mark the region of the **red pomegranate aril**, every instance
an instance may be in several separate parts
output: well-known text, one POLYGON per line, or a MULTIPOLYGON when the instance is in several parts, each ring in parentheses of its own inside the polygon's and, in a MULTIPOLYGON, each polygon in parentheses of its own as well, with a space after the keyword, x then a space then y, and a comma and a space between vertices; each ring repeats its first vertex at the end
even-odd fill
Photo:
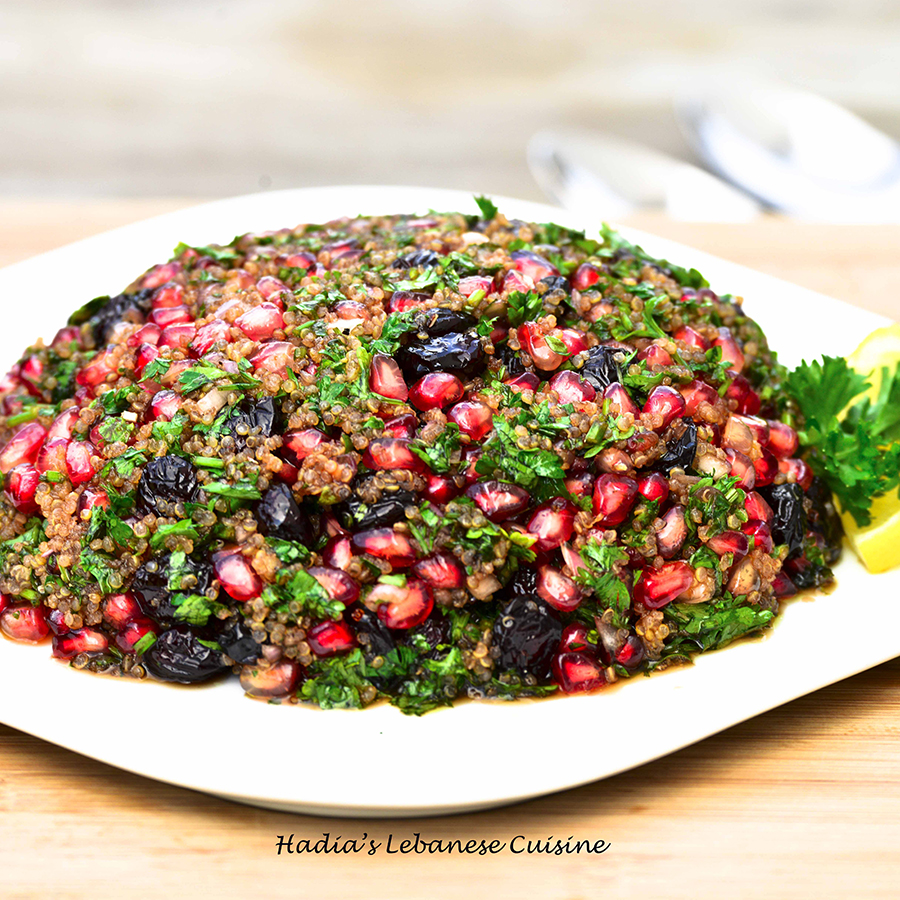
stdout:
POLYGON ((506 379, 504 383, 516 392, 531 391, 536 391, 540 385, 540 381, 538 377, 532 373, 525 372, 511 378, 506 379))
POLYGON ((767 523, 771 521, 773 517, 773 512, 771 508, 764 498, 758 493, 754 491, 747 494, 745 502, 745 509, 750 520, 757 519, 767 523))
POLYGON ((614 413, 617 409, 619 415, 629 414, 637 418, 640 414, 640 410, 633 400, 624 386, 621 383, 613 382, 608 385, 604 391, 603 398, 610 401, 610 412, 614 413))
POLYGON ((65 326, 58 330, 50 345, 55 349, 62 347, 67 347, 74 343, 80 347, 81 345, 81 332, 79 327, 75 326, 65 326))
POLYGON ((323 561, 329 566, 341 570, 346 570, 350 564, 353 558, 353 553, 349 536, 338 534, 331 538, 323 549, 322 554, 323 561))
POLYGON ((35 387, 42 377, 43 371, 43 363, 37 356, 31 355, 21 364, 20 373, 20 379, 30 393, 34 395, 39 395, 40 391, 35 387))
POLYGON ((136 354, 134 371, 140 378, 143 374, 144 370, 150 362, 158 358, 160 354, 159 350, 156 345, 145 343, 140 346, 136 354))
POLYGON ((584 352, 589 349, 589 345, 586 334, 578 329, 570 328, 558 328, 553 332, 554 336, 561 340, 566 347, 569 355, 573 356, 584 352))
POLYGON ((153 309, 171 308, 185 305, 184 302, 184 289, 180 284, 174 283, 167 283, 156 289, 151 299, 151 305, 153 309))
POLYGON ((644 571, 635 589, 635 599, 639 599, 645 606, 651 609, 658 609, 673 601, 692 586, 694 575, 692 567, 686 562, 680 560, 665 563, 658 569, 648 569, 644 571))
POLYGON ((290 432, 285 435, 283 441, 283 446, 293 454, 297 461, 301 461, 329 439, 322 432, 313 428, 290 432))
POLYGON ((409 449, 409 442, 403 439, 389 438, 379 438, 370 442, 363 454, 362 462, 370 469, 377 470, 404 469, 422 473, 427 469, 422 459, 409 449))
POLYGON ((730 474, 738 478, 737 484, 743 491, 751 491, 756 484, 756 470, 753 461, 745 454, 735 450, 729 449, 724 452, 731 466, 730 474))
POLYGON ((616 654, 615 661, 627 669, 633 669, 640 665, 644 660, 645 652, 643 643, 634 635, 629 635, 622 646, 616 654))
POLYGON ((800 484, 804 491, 808 491, 812 484, 814 477, 813 471, 805 461, 800 459, 780 459, 778 462, 779 471, 785 475, 788 482, 800 484))
POLYGON ((307 634, 307 641, 314 654, 320 657, 326 657, 349 651, 356 646, 356 639, 351 627, 342 621, 325 621, 310 628, 307 634))
POLYGON ((590 692, 606 685, 607 680, 603 669, 593 656, 583 652, 565 652, 554 656, 551 663, 551 667, 554 681, 564 693, 571 693, 590 692))
POLYGON ((713 341, 713 346, 721 348, 722 360, 731 364, 730 370, 740 374, 745 362, 744 355, 730 329, 725 327, 720 327, 718 336, 713 341))
POLYGON ((0 472, 6 474, 14 467, 23 463, 34 463, 47 435, 46 429, 36 421, 27 424, 14 434, 0 453, 0 472))
POLYGON ((456 423, 462 433, 477 441, 487 436, 493 429, 493 410, 486 404, 479 401, 464 401, 453 405, 447 414, 449 420, 456 423))
POLYGON ((544 371, 552 371, 558 368, 565 360, 569 354, 567 350, 565 355, 555 351, 549 345, 543 332, 536 323, 526 322, 518 328, 517 334, 519 342, 532 359, 536 367, 544 371))
POLYGON ((92 457, 95 452, 93 445, 86 441, 70 441, 66 449, 65 456, 66 471, 71 482, 75 485, 87 482, 97 473, 92 461, 92 457))
POLYGON ((638 487, 638 491, 646 500, 659 502, 661 504, 665 502, 669 494, 669 487, 668 480, 662 475, 658 473, 652 473, 640 478, 637 483, 638 487))
POLYGON ((742 527, 742 532, 747 536, 754 539, 754 547, 763 550, 763 552, 771 554, 774 548, 774 542, 769 524, 759 519, 749 519, 742 527))
POLYGON ((698 332, 689 326, 684 326, 673 334, 674 339, 691 347, 705 351, 710 348, 709 342, 698 332))
POLYGON ((151 402, 150 409, 153 420, 170 421, 181 408, 184 401, 175 391, 165 390, 156 393, 151 402))
POLYGON ((409 397, 411 404, 421 411, 441 408, 454 404, 461 400, 464 394, 464 386, 460 379, 451 373, 441 372, 433 372, 425 375, 413 385, 409 393, 409 397))
POLYGON ((646 362, 649 367, 666 367, 672 365, 673 361, 671 354, 658 344, 652 344, 638 353, 637 358, 646 362))
POLYGON ((758 394, 752 387, 746 377, 741 374, 736 374, 726 391, 725 396, 726 400, 733 400, 737 405, 735 410, 738 414, 747 415, 756 415, 761 409, 761 400, 758 394))
POLYGON ((276 304, 269 302, 264 302, 246 312, 235 320, 235 325, 243 331, 246 336, 252 340, 262 341, 272 337, 276 331, 284 328, 284 321, 281 309, 276 304))
POLYGON ((770 431, 769 425, 765 420, 755 416, 751 416, 735 414, 732 419, 745 425, 750 431, 755 441, 761 445, 765 445, 769 439, 770 431))
POLYGON ((439 552, 417 562, 413 567, 413 573, 419 578, 429 583, 434 589, 447 590, 454 590, 463 588, 466 584, 466 573, 464 568, 456 557, 446 553, 439 552))
POLYGON ((374 354, 370 365, 369 380, 370 389, 375 393, 387 398, 405 402, 409 396, 409 390, 398 364, 392 357, 382 354, 374 354))
POLYGON ((565 481, 565 487, 567 491, 571 496, 579 498, 584 497, 590 497, 592 493, 595 477, 593 473, 588 471, 571 475, 565 481))
POLYGON ((198 329, 189 346, 191 353, 196 357, 201 357, 210 351, 220 341, 226 341, 230 340, 231 327, 225 321, 215 320, 198 329))
POLYGON ((756 475, 755 487, 759 488, 772 484, 779 471, 778 462, 774 455, 768 449, 762 448, 762 455, 753 462, 756 475))
POLYGON ((418 420, 416 416, 412 414, 405 414, 388 420, 384 424, 384 430, 389 433, 392 437, 412 440, 415 436, 418 425, 418 420))
POLYGON ((560 404, 587 402, 594 400, 596 391, 594 387, 574 372, 569 370, 556 373, 550 380, 549 385, 550 389, 558 395, 560 404))
POLYGON ((766 443, 768 448, 774 456, 780 459, 787 459, 795 456, 799 448, 799 439, 796 431, 790 426, 778 421, 769 420, 768 424, 769 428, 768 438, 766 443))
POLYGON ((772 587, 776 598, 781 599, 787 598, 796 595, 798 591, 796 585, 784 571, 778 573, 773 582, 772 587))
POLYGON ((74 433, 74 427, 80 418, 80 410, 76 407, 71 407, 58 415, 47 431, 46 440, 51 440, 59 438, 67 438, 71 439, 74 433))
POLYGON ((596 480, 593 497, 593 515, 599 518, 598 526, 605 528, 610 528, 620 524, 625 520, 633 506, 637 495, 637 483, 632 477, 612 474, 603 474, 596 480))
POLYGON ((167 326, 162 332, 157 346, 162 347, 168 347, 178 349, 187 349, 195 336, 197 331, 196 326, 192 323, 183 323, 167 326))
POLYGON ((678 554, 687 536, 687 527, 684 507, 677 505, 671 508, 662 518, 663 525, 657 533, 657 544, 659 554, 664 558, 669 559, 678 554))
MULTIPOLYGON (((149 289, 156 288, 178 277, 183 271, 183 267, 181 263, 177 262, 169 262, 171 263, 157 265, 151 268, 143 278, 141 282, 142 289, 149 289)), ((181 256, 187 259, 188 253, 188 249, 181 256)), ((196 251, 192 254, 196 256, 196 251)))
POLYGON ((263 585, 261 580, 248 561, 237 548, 227 548, 213 554, 212 558, 215 574, 223 589, 229 596, 241 603, 256 598, 262 593, 263 585))
POLYGON ((291 660, 284 659, 269 665, 258 664, 244 665, 240 674, 240 683, 242 688, 248 696, 263 699, 276 699, 290 696, 296 689, 301 676, 301 669, 299 664, 291 660))
POLYGON ((714 388, 702 381, 696 380, 679 389, 681 394, 685 400, 685 416, 694 417, 702 403, 707 403, 714 406, 719 399, 718 393, 714 388))
MULTIPOLYGON (((267 300, 283 309, 284 296, 291 297, 291 291, 280 279, 270 276, 263 276, 256 284, 256 290, 267 300)), ((299 254, 295 257, 304 261, 296 266, 307 269, 315 265, 315 260, 310 258, 311 254, 299 254)), ((291 264, 285 263, 286 267, 296 267, 291 264)))
POLYGON ((54 635, 66 634, 71 630, 64 620, 66 615, 61 609, 51 609, 46 614, 46 619, 50 629, 54 635))
POLYGON ((423 303, 430 299, 430 295, 422 292, 408 291, 395 291, 392 296, 388 308, 388 312, 403 312, 421 307, 423 303))
POLYGON ((387 561, 395 568, 402 568, 410 566, 417 558, 412 544, 407 535, 392 528, 386 527, 361 531, 351 536, 351 547, 359 553, 363 553, 387 561))
POLYGON ((576 652, 585 651, 591 649, 591 645, 589 639, 589 631, 586 625, 580 622, 572 622, 563 629, 560 641, 560 652, 576 652))
POLYGON ((129 593, 108 595, 102 602, 101 608, 104 620, 108 622, 117 630, 121 630, 130 622, 141 617, 142 611, 135 597, 129 593))
POLYGON ((493 287, 493 279, 486 276, 469 276, 459 280, 458 287, 458 292, 468 298, 479 291, 483 291, 485 295, 490 294, 493 287))
POLYGON ((6 492, 15 508, 22 513, 29 514, 37 511, 38 507, 35 501, 36 491, 40 481, 40 474, 34 466, 28 463, 24 463, 14 467, 7 475, 6 482, 6 492))
POLYGON ((63 476, 67 470, 66 463, 67 449, 71 441, 65 438, 58 438, 48 441, 41 447, 34 464, 37 471, 42 474, 53 470, 63 476))
POLYGON ((749 551, 749 536, 743 533, 734 531, 726 531, 707 540, 707 546, 720 557, 730 553, 734 555, 735 559, 745 556, 749 551))
POLYGON ((404 586, 380 583, 375 585, 366 599, 366 604, 370 609, 374 609, 381 620, 388 628, 399 629, 407 629, 412 628, 424 622, 433 610, 434 602, 431 588, 425 581, 409 579, 404 586))
POLYGON ((331 311, 334 315, 335 321, 343 331, 348 331, 357 325, 370 320, 371 316, 366 306, 358 301, 344 300, 337 303, 332 307, 331 311))
POLYGON ((476 469, 477 463, 483 452, 481 448, 476 446, 468 446, 463 449, 460 471, 464 471, 466 483, 469 486, 473 485, 481 476, 476 469))
POLYGON ((561 497, 557 497, 537 508, 527 523, 527 532, 537 536, 537 542, 532 546, 534 550, 544 552, 558 548, 561 544, 568 541, 573 534, 576 509, 570 502, 561 497))
POLYGON ((425 498, 435 504, 442 505, 457 497, 461 492, 454 481, 450 477, 432 474, 427 477, 427 482, 425 490, 423 493, 425 498))
POLYGON ((756 442, 752 431, 740 416, 732 415, 727 421, 723 431, 721 441, 723 448, 731 449, 746 455, 750 454, 756 442))
POLYGON ((333 601, 343 603, 345 607, 350 605, 358 599, 360 591, 359 585, 351 576, 341 569, 322 566, 314 566, 307 570, 325 590, 333 601))
POLYGON ((186 306, 171 307, 163 308, 153 310, 150 315, 150 320, 164 329, 171 325, 193 321, 193 317, 186 306))
POLYGON ((660 423, 654 425, 654 430, 663 431, 677 418, 681 417, 685 413, 686 405, 685 400, 677 390, 665 385, 660 385, 651 390, 642 412, 657 417, 661 417, 660 423))
POLYGON ((550 605, 561 612, 571 612, 579 606, 583 598, 583 593, 575 582, 554 567, 547 565, 538 568, 536 593, 550 605))
POLYGON ((22 642, 37 643, 43 640, 51 633, 46 617, 46 613, 43 607, 21 606, 7 608, 0 615, 0 630, 8 637, 16 641, 22 642))
POLYGON ((520 486, 493 480, 472 484, 466 491, 466 496, 473 500, 485 516, 493 522, 501 522, 514 516, 523 511, 529 505, 530 495, 520 486))
POLYGON ((148 634, 159 635, 159 626, 154 622, 145 618, 139 618, 125 624, 120 631, 114 638, 116 646, 123 652, 132 653, 138 643, 142 641, 148 634))
POLYGON ((551 262, 532 252, 524 250, 515 250, 510 255, 516 269, 531 278, 535 284, 544 278, 559 275, 559 271, 551 262))
POLYGON ((290 342, 273 341, 263 345, 257 353, 250 357, 250 362, 254 369, 277 373, 283 372, 293 359, 295 347, 290 342))
POLYGON ((593 265, 589 263, 582 263, 576 270, 572 278, 572 287, 579 291, 586 291, 598 282, 600 277, 600 271, 593 265))
POLYGON ((501 289, 502 294, 508 294, 517 292, 524 293, 528 293, 534 289, 534 281, 528 276, 514 269, 508 271, 503 278, 501 289))
POLYGON ((85 489, 79 498, 77 512, 80 518, 84 518, 82 514, 96 507, 107 509, 110 505, 109 495, 103 490, 97 490, 85 489))

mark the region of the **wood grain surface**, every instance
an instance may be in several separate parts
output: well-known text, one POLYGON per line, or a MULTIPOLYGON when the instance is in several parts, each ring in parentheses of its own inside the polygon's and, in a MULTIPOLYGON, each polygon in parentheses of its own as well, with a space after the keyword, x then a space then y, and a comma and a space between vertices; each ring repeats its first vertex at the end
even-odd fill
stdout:
MULTIPOLYGON (((0 898, 214 897, 219 898, 559 898, 766 898, 772 900, 895 898, 900 894, 900 659, 793 702, 663 759, 602 782, 505 809, 448 818, 386 821, 322 819, 256 810, 130 775, 0 726, 0 898), (499 854, 482 856, 385 854, 387 835, 393 835, 393 846, 419 832, 424 840, 493 840, 565 838, 604 840, 612 845, 602 855, 499 854), (376 855, 276 855, 279 834, 313 842, 325 832, 347 839, 374 839, 384 844, 376 855)), ((900 307, 894 282, 900 274, 900 227, 806 226, 768 219, 751 225, 680 224, 643 216, 637 225, 898 318, 900 307)), ((6 263, 145 216, 186 205, 185 200, 129 202, 0 202, 0 262, 6 263)), ((446 778, 457 748, 443 748, 434 758, 362 762, 357 772, 330 772, 324 747, 321 770, 309 776, 360 781, 373 777, 446 778)), ((534 766, 565 765, 567 747, 580 739, 575 729, 561 738, 557 759, 534 759, 534 766)), ((260 764, 289 765, 290 748, 260 747, 260 764)), ((477 749, 478 765, 504 765, 485 748, 477 749)), ((608 722, 608 740, 628 740, 627 730, 608 722)), ((78 709, 59 709, 57 715, 78 717, 78 709)), ((29 690, 27 685, 7 683, 5 690, 29 690)), ((228 753, 227 730, 223 724, 223 753, 228 753)), ((834 653, 847 636, 835 636, 834 653)))

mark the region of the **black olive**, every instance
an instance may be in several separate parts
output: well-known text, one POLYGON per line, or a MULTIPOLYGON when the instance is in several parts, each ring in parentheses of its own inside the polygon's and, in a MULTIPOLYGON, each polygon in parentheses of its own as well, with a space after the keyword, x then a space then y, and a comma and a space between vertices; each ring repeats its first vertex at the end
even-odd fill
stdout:
POLYGON ((657 461, 656 466, 668 474, 672 469, 677 467, 686 471, 692 467, 697 447, 697 425, 690 419, 683 419, 684 429, 681 435, 673 440, 666 440, 666 454, 657 461))
POLYGON ((504 590, 504 596, 511 598, 515 596, 535 593, 537 588, 537 570, 533 568, 520 565, 514 574, 506 584, 504 590))
POLYGON ((499 649, 498 665, 500 670, 514 669, 523 675, 532 674, 540 680, 545 680, 549 677, 551 659, 558 649, 563 627, 558 617, 537 594, 522 594, 509 601, 495 621, 493 628, 494 645, 499 649))
POLYGON ((419 625, 408 630, 405 634, 408 643, 412 644, 416 636, 423 638, 433 652, 440 645, 448 645, 452 643, 452 625, 450 619, 440 611, 434 610, 428 618, 419 625))
POLYGON ((353 531, 358 531, 387 526, 404 519, 406 507, 417 504, 417 497, 413 492, 399 491, 395 493, 385 493, 380 501, 369 505, 357 497, 352 497, 340 505, 337 512, 343 526, 353 531))
POLYGON ((545 285, 546 289, 545 293, 549 293, 558 290, 568 293, 569 289, 569 284, 568 279, 563 276, 546 276, 537 283, 540 285, 545 285))
POLYGON ((588 355, 583 367, 577 372, 599 392, 603 391, 612 383, 622 381, 621 371, 614 357, 624 352, 616 348, 601 346, 595 346, 588 351, 588 355))
POLYGON ((149 673, 160 680, 187 684, 205 681, 229 670, 229 666, 224 664, 221 652, 202 643, 199 638, 188 629, 181 626, 163 632, 152 646, 143 656, 143 664, 149 673))
POLYGON ((524 373, 526 369, 518 352, 514 350, 505 343, 495 347, 494 359, 499 360, 502 364, 505 370, 507 378, 512 378, 524 373))
POLYGON ((229 419, 226 426, 240 448, 246 447, 246 437, 250 434, 258 434, 265 437, 270 437, 275 429, 277 414, 273 397, 268 397, 259 401, 245 401, 241 406, 240 411, 229 419))
POLYGON ((440 307, 422 311, 416 315, 413 321, 418 331, 430 337, 436 337, 456 332, 468 331, 476 326, 478 320, 469 313, 440 307))
POLYGON ((240 618, 235 620, 227 620, 215 638, 226 654, 237 663, 248 664, 255 662, 259 657, 262 648, 254 639, 251 631, 240 618))
POLYGON ((189 459, 174 454, 151 459, 144 468, 137 490, 137 506, 142 513, 165 513, 165 509, 160 507, 160 502, 191 502, 196 501, 199 491, 196 469, 189 459))
POLYGON ((786 483, 762 488, 760 492, 770 505, 774 514, 770 526, 775 544, 786 544, 792 554, 801 548, 807 527, 806 516, 803 505, 804 491, 799 484, 786 483))
POLYGON ((475 375, 483 367, 484 353, 480 338, 474 331, 464 333, 451 333, 422 340, 415 340, 398 350, 395 357, 409 383, 416 381, 425 375, 437 371, 445 371, 468 376, 475 375))
POLYGON ((391 269, 399 269, 404 270, 412 268, 431 268, 437 266, 442 258, 432 250, 418 250, 404 256, 396 258, 391 265, 391 269))
POLYGON ((172 591, 205 595, 213 581, 213 568, 208 562, 187 557, 181 569, 179 583, 173 583, 171 592, 169 586, 171 573, 171 554, 166 553, 156 557, 141 566, 135 574, 130 587, 145 614, 161 622, 175 622, 176 607, 172 605, 170 598, 172 591), (180 584, 187 576, 192 576, 190 584, 180 584))
POLYGON ((115 327, 122 321, 127 321, 137 324, 142 324, 151 307, 151 297, 154 290, 149 289, 130 294, 121 294, 110 298, 89 320, 89 325, 97 345, 107 344, 111 339, 115 327))
POLYGON ((287 540, 293 540, 309 546, 313 541, 314 533, 309 518, 296 502, 290 488, 282 483, 275 483, 269 488, 261 499, 256 503, 255 512, 260 529, 263 534, 287 540))

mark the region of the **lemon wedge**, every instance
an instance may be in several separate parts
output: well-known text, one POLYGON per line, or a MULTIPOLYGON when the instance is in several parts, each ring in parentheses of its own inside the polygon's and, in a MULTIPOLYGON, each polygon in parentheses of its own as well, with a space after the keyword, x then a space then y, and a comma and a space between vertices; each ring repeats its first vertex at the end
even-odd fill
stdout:
MULTIPOLYGON (((842 520, 849 543, 870 572, 879 573, 887 571, 900 565, 900 494, 896 490, 873 501, 871 508, 872 522, 864 527, 858 526, 852 516, 842 512, 842 520)), ((870 334, 847 359, 849 365, 857 372, 869 376, 872 386, 865 396, 876 399, 882 380, 882 368, 886 367, 892 371, 900 364, 900 325, 895 324, 877 330, 870 334)))

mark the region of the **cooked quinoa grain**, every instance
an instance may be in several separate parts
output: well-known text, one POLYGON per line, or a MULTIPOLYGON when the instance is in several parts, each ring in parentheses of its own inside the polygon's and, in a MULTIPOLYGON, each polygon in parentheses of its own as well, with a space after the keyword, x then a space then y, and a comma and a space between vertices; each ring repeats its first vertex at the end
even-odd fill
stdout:
POLYGON ((382 696, 414 715, 463 697, 504 698, 593 690, 618 679, 666 666, 769 626, 783 598, 830 581, 840 536, 830 495, 807 467, 793 427, 799 414, 781 388, 782 369, 738 298, 714 293, 699 274, 653 258, 607 229, 596 240, 555 225, 510 221, 482 200, 482 217, 455 213, 346 219, 236 238, 229 246, 180 247, 117 296, 97 298, 75 313, 50 344, 31 347, 0 384, 0 591, 0 629, 13 640, 52 640, 53 656, 94 672, 193 684, 234 672, 249 696, 339 707, 363 706, 382 696))

